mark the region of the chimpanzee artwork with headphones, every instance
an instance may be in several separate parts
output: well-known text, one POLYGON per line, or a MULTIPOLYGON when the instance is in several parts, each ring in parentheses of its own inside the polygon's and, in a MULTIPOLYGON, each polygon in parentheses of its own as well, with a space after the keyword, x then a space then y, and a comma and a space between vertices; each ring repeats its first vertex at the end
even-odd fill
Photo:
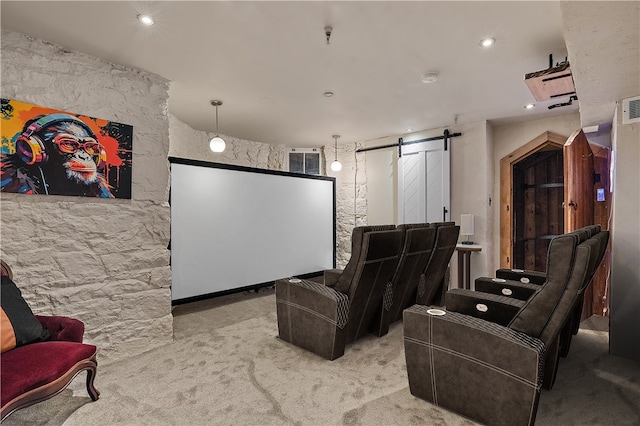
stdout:
POLYGON ((133 126, 61 111, 8 99, 0 99, 0 191, 5 192, 31 194, 64 195, 109 198, 131 198, 132 154, 133 126))

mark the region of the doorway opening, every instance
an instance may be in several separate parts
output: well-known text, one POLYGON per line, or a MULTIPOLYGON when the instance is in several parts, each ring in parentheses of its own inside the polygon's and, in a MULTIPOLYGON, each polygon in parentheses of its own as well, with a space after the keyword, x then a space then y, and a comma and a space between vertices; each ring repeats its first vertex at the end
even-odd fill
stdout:
MULTIPOLYGON (((552 237, 591 224, 599 224, 602 230, 608 230, 612 211, 610 182, 611 152, 609 148, 590 144, 582 131, 577 131, 568 138, 551 132, 545 132, 525 145, 501 159, 500 267, 545 271, 548 245, 552 237)), ((609 316, 609 300, 610 254, 608 248, 603 260, 586 292, 582 318, 586 318, 593 314, 609 316)))
POLYGON ((518 268, 544 271, 546 264, 546 252, 551 236, 563 232, 562 212, 563 186, 556 186, 563 183, 562 149, 567 138, 552 132, 545 132, 510 154, 501 159, 501 163, 500 264, 500 268, 518 268), (547 212, 541 207, 545 202, 547 206, 558 204, 555 200, 557 193, 560 207, 559 219, 553 219, 556 213, 556 207, 551 208, 554 212, 550 217, 546 217, 544 226, 537 227, 536 216, 547 212), (543 253, 544 261, 536 259, 536 254, 543 253), (537 206, 536 192, 541 206, 537 206), (556 177, 559 172, 560 180, 556 177))
POLYGON ((564 227, 564 214, 562 206, 564 195, 563 150, 553 145, 547 145, 538 151, 517 162, 513 166, 513 200, 512 219, 514 226, 513 253, 513 267, 526 270, 545 271, 546 266, 548 245, 553 237, 563 233, 564 227))

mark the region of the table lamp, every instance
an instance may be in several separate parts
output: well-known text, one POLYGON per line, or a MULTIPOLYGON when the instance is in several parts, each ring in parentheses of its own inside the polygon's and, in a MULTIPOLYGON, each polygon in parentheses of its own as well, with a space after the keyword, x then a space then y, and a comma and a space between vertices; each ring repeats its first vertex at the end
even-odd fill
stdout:
POLYGON ((475 243, 469 239, 474 233, 474 214, 461 214, 460 234, 466 236, 466 240, 461 242, 462 244, 471 245, 475 243))

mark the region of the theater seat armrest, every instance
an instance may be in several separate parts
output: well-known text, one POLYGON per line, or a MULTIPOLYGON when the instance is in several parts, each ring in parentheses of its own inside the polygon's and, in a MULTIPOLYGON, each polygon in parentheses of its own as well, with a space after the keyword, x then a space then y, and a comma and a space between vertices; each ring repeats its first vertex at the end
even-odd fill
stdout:
POLYGON ((281 279, 276 281, 276 303, 300 308, 325 322, 329 322, 341 328, 345 326, 348 315, 348 296, 322 284, 308 280, 299 280, 281 279))
POLYGON ((523 283, 519 281, 507 280, 497 282, 495 278, 481 277, 475 280, 475 291, 505 296, 520 300, 527 300, 541 288, 539 284, 523 283))
POLYGON ((503 268, 496 270, 496 278, 520 281, 523 277, 524 278, 528 279, 530 284, 544 284, 546 281, 546 273, 535 271, 503 268))
POLYGON ((346 334, 344 330, 348 319, 349 303, 348 296, 322 284, 308 280, 282 279, 276 281, 276 303, 278 326, 278 334, 280 339, 310 351, 326 359, 333 360, 343 355, 346 342, 346 334))
POLYGON ((330 287, 335 287, 343 271, 342 269, 332 269, 328 270, 324 270, 324 285, 330 287))
POLYGON ((36 315, 36 317, 43 327, 48 330, 51 335, 50 341, 64 341, 81 343, 83 339, 84 329, 84 324, 80 321, 74 318, 59 316, 42 316, 36 315))
POLYGON ((446 302, 445 304, 447 311, 455 312, 471 316, 504 326, 508 325, 526 302, 504 296, 461 289, 452 289, 446 293, 446 302))

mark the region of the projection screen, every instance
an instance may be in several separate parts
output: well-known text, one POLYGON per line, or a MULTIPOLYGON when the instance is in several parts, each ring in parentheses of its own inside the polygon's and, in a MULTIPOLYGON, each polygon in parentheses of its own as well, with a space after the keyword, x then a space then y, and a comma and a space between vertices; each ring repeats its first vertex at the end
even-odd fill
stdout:
POLYGON ((266 284, 280 278, 310 274, 335 267, 335 178, 306 175, 182 159, 171 157, 171 241, 172 301, 176 304, 266 284))

